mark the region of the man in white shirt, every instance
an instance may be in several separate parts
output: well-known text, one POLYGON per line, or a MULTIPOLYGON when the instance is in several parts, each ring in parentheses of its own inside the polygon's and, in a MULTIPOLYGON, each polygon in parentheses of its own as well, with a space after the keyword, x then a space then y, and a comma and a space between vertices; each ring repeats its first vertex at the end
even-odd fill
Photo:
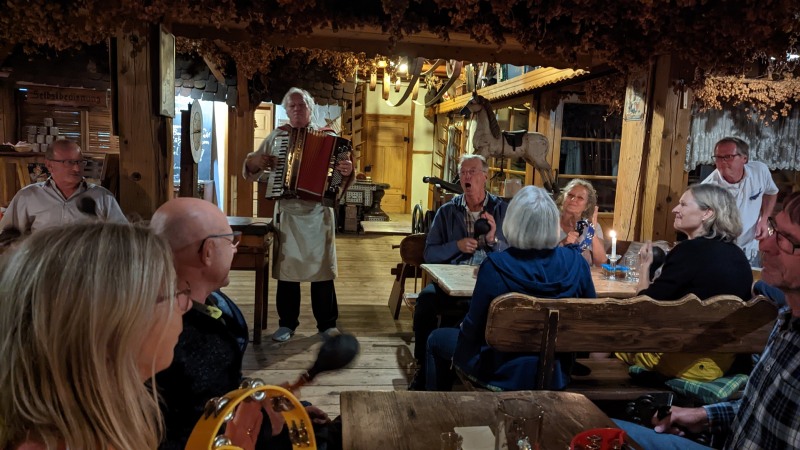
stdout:
POLYGON ((715 144, 714 155, 716 169, 701 183, 713 183, 729 190, 736 200, 741 217, 743 228, 742 234, 738 238, 737 243, 751 262, 758 263, 758 240, 767 236, 768 218, 772 213, 776 203, 778 188, 774 182, 767 166, 761 162, 749 161, 749 147, 747 143, 737 137, 725 137, 715 144))
POLYGON ((86 182, 82 175, 86 162, 83 158, 80 147, 73 141, 62 139, 54 142, 49 146, 45 154, 45 165, 50 173, 50 178, 45 181, 29 185, 20 190, 11 201, 0 222, 0 233, 13 229, 24 234, 48 227, 57 226, 84 220, 101 220, 118 223, 127 223, 127 221, 112 193, 105 188, 86 182))

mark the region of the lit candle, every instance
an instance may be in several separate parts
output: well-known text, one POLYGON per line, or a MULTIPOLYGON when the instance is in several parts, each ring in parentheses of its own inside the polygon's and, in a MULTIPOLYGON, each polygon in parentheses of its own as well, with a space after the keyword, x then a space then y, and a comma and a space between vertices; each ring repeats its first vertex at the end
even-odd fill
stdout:
POLYGON ((616 250, 617 240, 616 233, 613 229, 608 233, 610 234, 612 243, 611 248, 611 254, 612 258, 616 256, 616 250))

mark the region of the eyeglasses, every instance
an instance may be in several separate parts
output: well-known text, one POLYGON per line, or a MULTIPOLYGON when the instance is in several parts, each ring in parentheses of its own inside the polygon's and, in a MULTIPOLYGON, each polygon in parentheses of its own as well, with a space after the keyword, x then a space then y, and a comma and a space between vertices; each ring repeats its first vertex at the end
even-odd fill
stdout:
POLYGON ((479 173, 485 173, 483 170, 479 169, 471 169, 467 170, 460 170, 459 175, 462 179, 466 176, 470 176, 470 177, 474 176, 479 173))
POLYGON ((83 159, 77 160, 71 160, 65 159, 63 160, 49 159, 49 161, 60 163, 67 167, 71 167, 78 166, 85 167, 88 163, 88 161, 83 159))
POLYGON ((586 200, 586 198, 570 193, 569 192, 566 196, 567 199, 570 200, 586 200))
POLYGON ((727 162, 738 156, 742 156, 738 154, 733 154, 731 155, 713 155, 713 158, 718 161, 721 160, 727 162))
POLYGON ((221 234, 213 234, 208 236, 202 240, 198 251, 201 252, 203 247, 205 243, 208 239, 217 238, 226 238, 234 249, 240 244, 242 232, 240 231, 235 231, 231 233, 221 234))
POLYGON ((785 253, 790 254, 794 254, 797 249, 800 248, 800 244, 793 242, 788 235, 778 230, 775 221, 773 217, 768 217, 768 234, 770 237, 775 236, 778 248, 785 253))
MULTIPOLYGON (((187 287, 182 290, 175 290, 173 299, 174 298, 181 312, 184 313, 188 311, 192 306, 191 293, 191 289, 188 282, 186 282, 187 287)), ((169 296, 158 296, 156 303, 160 303, 169 300, 169 296)))

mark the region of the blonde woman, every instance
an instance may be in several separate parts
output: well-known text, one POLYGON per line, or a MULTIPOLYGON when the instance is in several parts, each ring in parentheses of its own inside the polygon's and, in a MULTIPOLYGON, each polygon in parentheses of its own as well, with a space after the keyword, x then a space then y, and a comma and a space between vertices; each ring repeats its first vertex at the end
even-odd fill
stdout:
POLYGON ((591 183, 582 179, 573 179, 562 190, 557 202, 561 212, 560 221, 560 245, 577 245, 580 249, 584 258, 591 265, 601 265, 607 261, 603 232, 598 221, 597 193, 591 183))
MULTIPOLYGON (((672 211, 675 215, 674 228, 685 233, 690 239, 681 242, 666 256, 660 276, 651 283, 649 277, 650 267, 653 260, 652 243, 648 242, 640 249, 640 268, 639 295, 646 295, 657 300, 670 301, 679 299, 688 294, 694 294, 702 300, 718 295, 734 295, 746 300, 751 296, 752 273, 748 260, 736 241, 742 230, 740 215, 733 195, 725 189, 711 184, 697 184, 688 187, 672 211)), ((617 355, 630 364, 636 364, 669 377, 677 377, 698 381, 712 381, 724 375, 733 363, 734 355, 713 353, 709 354, 683 353, 664 354, 660 353, 627 353, 617 355)))
POLYGON ((42 230, 26 239, 0 263, 0 295, 4 310, 0 317, 0 380, 0 449, 29 450, 135 450, 156 449, 162 430, 156 393, 144 383, 171 363, 175 346, 182 327, 181 315, 191 306, 189 286, 176 286, 170 249, 164 241, 146 228, 116 224, 82 224, 42 230))

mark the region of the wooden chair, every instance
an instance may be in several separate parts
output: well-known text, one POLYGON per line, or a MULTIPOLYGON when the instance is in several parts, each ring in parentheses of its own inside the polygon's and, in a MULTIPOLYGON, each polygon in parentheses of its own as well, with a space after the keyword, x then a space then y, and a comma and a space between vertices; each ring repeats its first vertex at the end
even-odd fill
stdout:
POLYGON ((413 314, 413 302, 416 298, 416 295, 406 295, 405 290, 405 283, 408 278, 414 278, 414 291, 417 292, 417 278, 422 277, 422 271, 420 267, 423 263, 426 234, 422 233, 407 236, 403 238, 399 246, 392 246, 400 249, 401 262, 395 268, 391 269, 391 273, 396 276, 389 299, 388 305, 393 314, 395 321, 399 316, 401 304, 404 302, 409 306, 413 314))
MULTIPOLYGON (((486 342, 495 349, 506 352, 541 352, 536 384, 540 389, 550 385, 556 359, 555 352, 693 352, 760 353, 764 348, 777 316, 777 306, 762 296, 745 302, 734 296, 718 296, 702 301, 692 294, 675 301, 657 301, 645 296, 628 299, 542 299, 521 294, 511 293, 500 296, 491 303, 486 329, 486 342)), ((606 360, 581 360, 592 368, 592 373, 585 377, 574 377, 567 390, 581 393, 594 400, 628 400, 655 390, 633 384, 625 363, 614 358, 606 360)))

